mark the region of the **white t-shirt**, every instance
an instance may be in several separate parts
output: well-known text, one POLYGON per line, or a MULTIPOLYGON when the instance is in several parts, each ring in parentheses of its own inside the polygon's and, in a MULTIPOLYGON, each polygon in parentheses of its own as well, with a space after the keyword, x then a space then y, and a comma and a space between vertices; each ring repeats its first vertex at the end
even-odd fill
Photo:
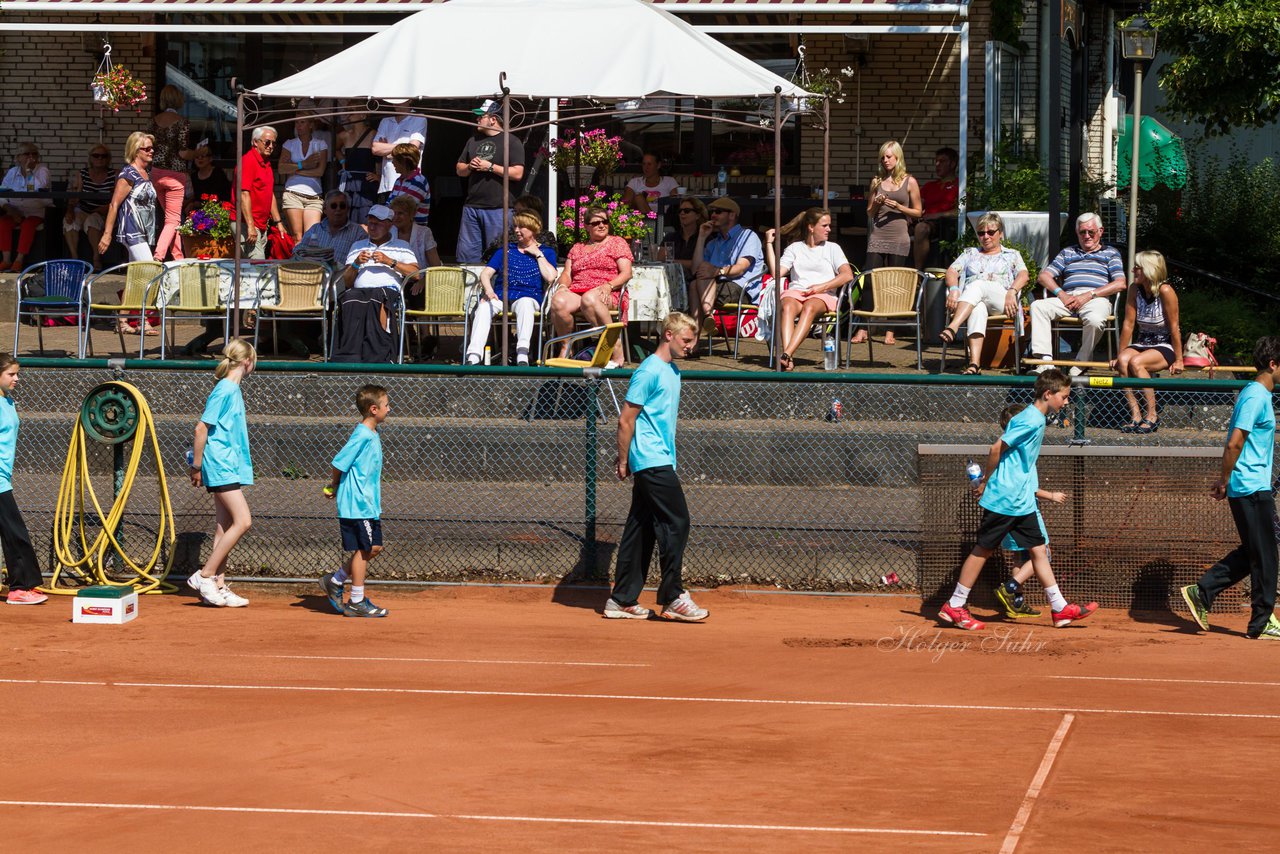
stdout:
MULTIPOLYGON (((413 142, 418 143, 420 149, 424 149, 427 129, 427 119, 419 116, 407 116, 402 118, 390 117, 382 119, 375 134, 374 142, 388 142, 394 144, 413 142)), ((383 193, 390 192, 398 176, 394 168, 390 155, 383 158, 382 174, 378 192, 383 193)))
MULTIPOLYGON (((415 255, 420 269, 427 266, 426 253, 438 246, 430 227, 415 223, 407 241, 415 255)), ((399 237, 397 228, 392 229, 393 237, 399 237)))
MULTIPOLYGON (((380 245, 376 245, 366 238, 353 244, 346 259, 347 265, 354 265, 359 254, 366 250, 381 251, 398 263, 418 264, 417 257, 406 241, 393 238, 380 245)), ((371 261, 359 267, 354 284, 355 288, 370 288, 381 287, 400 288, 401 276, 390 267, 371 261)))
POLYGON ((825 283, 835 278, 841 266, 849 263, 842 249, 837 243, 830 241, 811 247, 801 240, 789 245, 784 251, 779 264, 780 270, 788 270, 789 289, 806 290, 815 285, 825 283))
MULTIPOLYGON (((320 151, 328 150, 329 146, 328 141, 313 134, 306 151, 302 151, 300 140, 296 137, 286 140, 284 144, 284 151, 298 166, 308 157, 320 151)), ((288 177, 284 189, 310 196, 318 196, 323 194, 320 178, 304 176, 294 173, 288 177)))
MULTIPOLYGON (((29 176, 24 176, 18 166, 12 167, 6 174, 2 183, 3 188, 17 192, 31 192, 50 189, 50 172, 44 164, 38 164, 29 176)), ((49 199, 39 199, 23 198, 21 199, 8 199, 5 203, 18 209, 27 217, 43 217, 46 208, 53 205, 53 201, 49 199)))
POLYGON ((678 185, 677 180, 669 176, 662 176, 655 187, 646 187, 644 175, 631 179, 625 186, 638 196, 645 196, 651 210, 656 210, 655 200, 671 195, 678 185))

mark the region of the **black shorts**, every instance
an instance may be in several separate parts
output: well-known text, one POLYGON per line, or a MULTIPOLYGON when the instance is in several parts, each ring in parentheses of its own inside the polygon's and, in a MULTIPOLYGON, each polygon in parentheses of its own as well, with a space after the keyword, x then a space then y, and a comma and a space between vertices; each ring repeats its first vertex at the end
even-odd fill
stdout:
POLYGON ((362 519, 347 519, 339 518, 344 551, 369 551, 375 546, 381 546, 383 542, 381 524, 379 519, 366 520, 362 519))
POLYGON ((238 482, 233 482, 231 483, 215 486, 206 486, 207 492, 211 494, 216 493, 223 493, 233 491, 242 490, 242 485, 238 482))
POLYGON ((1010 535, 1018 546, 1028 551, 1034 547, 1046 545, 1046 540, 1035 511, 1021 516, 1011 516, 994 512, 984 508, 976 536, 976 545, 981 548, 993 551, 997 549, 1006 535, 1010 535))

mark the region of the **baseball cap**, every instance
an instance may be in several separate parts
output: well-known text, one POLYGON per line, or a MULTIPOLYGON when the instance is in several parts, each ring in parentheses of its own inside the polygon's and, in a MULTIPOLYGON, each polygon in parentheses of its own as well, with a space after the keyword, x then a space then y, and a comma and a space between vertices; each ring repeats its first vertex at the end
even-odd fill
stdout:
POLYGON ((722 210, 732 212, 736 214, 740 214, 740 206, 734 201, 727 197, 721 197, 707 205, 708 210, 722 210))
POLYGON ((393 211, 387 205, 374 205, 369 209, 367 217, 385 221, 391 221, 394 217, 393 211))
POLYGON ((492 115, 497 115, 501 109, 501 103, 491 99, 486 99, 479 107, 472 110, 473 114, 477 116, 482 116, 487 114, 492 115))

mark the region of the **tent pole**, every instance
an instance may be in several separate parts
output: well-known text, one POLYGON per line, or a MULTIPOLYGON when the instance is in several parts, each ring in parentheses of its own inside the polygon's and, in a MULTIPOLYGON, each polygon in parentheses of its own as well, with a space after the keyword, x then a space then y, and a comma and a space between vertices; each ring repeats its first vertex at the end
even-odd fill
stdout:
POLYGON ((503 179, 503 226, 499 241, 502 254, 502 292, 503 314, 502 337, 502 366, 509 364, 509 330, 510 322, 509 299, 509 237, 511 233, 510 180, 510 120, 511 116, 510 103, 510 89, 505 85, 506 71, 499 74, 500 87, 502 94, 503 127, 502 134, 504 164, 503 179))
MULTIPOLYGON (((774 165, 775 173, 774 202, 774 258, 781 259, 782 197, 782 106, 781 87, 774 86, 774 130, 775 140, 774 165)), ((775 278, 772 284, 775 307, 773 315, 772 342, 772 353, 775 371, 782 373, 781 350, 781 325, 779 321, 779 295, 781 288, 781 282, 775 278)), ((760 303, 764 302, 764 293, 762 289, 760 303)), ((735 330, 735 334, 739 334, 740 330, 735 330)))
POLYGON ((830 197, 830 174, 829 170, 830 148, 830 98, 823 98, 824 113, 823 124, 823 177, 822 186, 823 200, 820 207, 827 208, 830 197))
POLYGON ((242 238, 240 228, 244 223, 239 222, 242 218, 241 204, 244 146, 243 134, 244 128, 244 95, 241 91, 237 96, 236 120, 237 126, 236 141, 237 149, 234 185, 234 204, 237 214, 237 227, 234 232, 233 253, 232 321, 230 327, 224 330, 224 348, 229 342, 230 338, 238 336, 240 328, 240 286, 241 282, 242 238))

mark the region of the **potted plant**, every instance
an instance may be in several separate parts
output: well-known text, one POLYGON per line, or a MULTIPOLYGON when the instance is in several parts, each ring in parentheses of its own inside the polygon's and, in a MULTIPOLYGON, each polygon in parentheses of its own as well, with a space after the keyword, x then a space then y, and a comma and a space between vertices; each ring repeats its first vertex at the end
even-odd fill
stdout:
POLYGON ((548 147, 539 152, 549 159, 557 171, 569 175, 574 187, 584 187, 588 185, 593 172, 597 172, 602 179, 612 173, 623 159, 620 136, 610 136, 602 129, 597 128, 580 133, 570 128, 560 137, 551 141, 548 147))
POLYGON ((205 258, 221 258, 232 257, 234 253, 233 238, 236 220, 234 203, 223 201, 212 195, 201 195, 201 206, 192 210, 185 220, 177 229, 182 238, 184 254, 188 257, 205 258))
POLYGON ((656 212, 639 213, 623 203, 621 193, 610 194, 596 186, 592 186, 577 197, 567 199, 560 205, 557 215, 558 227, 557 231, 558 239, 565 254, 574 243, 588 241, 588 235, 585 222, 579 222, 579 209, 594 206, 605 209, 609 220, 609 230, 611 234, 620 236, 632 243, 633 255, 637 254, 638 244, 651 236, 653 224, 657 216, 656 212))
POLYGON ((123 107, 137 107, 141 113, 139 105, 146 100, 146 88, 144 83, 133 76, 124 65, 113 65, 96 74, 91 83, 91 89, 94 101, 109 107, 116 113, 123 107))

